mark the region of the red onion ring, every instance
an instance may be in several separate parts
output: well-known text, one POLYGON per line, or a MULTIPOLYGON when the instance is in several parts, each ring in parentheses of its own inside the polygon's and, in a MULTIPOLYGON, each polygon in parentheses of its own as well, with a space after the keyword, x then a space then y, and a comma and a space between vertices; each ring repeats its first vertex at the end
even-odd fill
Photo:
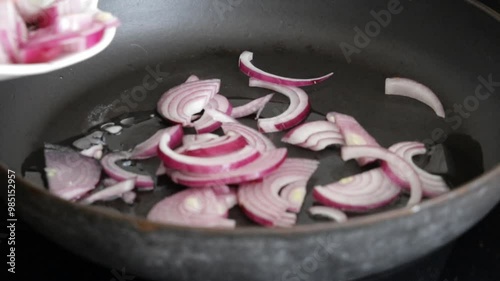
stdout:
POLYGON ((110 201, 120 197, 125 193, 129 192, 133 190, 135 186, 135 179, 130 179, 121 182, 115 185, 111 186, 92 194, 81 201, 82 204, 88 205, 92 204, 97 201, 110 201))
POLYGON ((211 80, 203 80, 185 83, 182 84, 167 91, 160 99, 157 106, 157 109, 161 116, 175 123, 181 124, 184 126, 191 125, 191 119, 194 114, 201 112, 213 97, 219 92, 220 86, 220 80, 216 79, 211 80))
MULTIPOLYGON (((200 119, 199 119, 193 123, 194 127, 198 134, 209 133, 215 131, 221 127, 221 123, 213 119, 210 113, 204 112, 200 119)), ((206 106, 204 110, 211 109, 216 110, 224 113, 230 116, 232 111, 232 106, 226 97, 216 94, 210 101, 206 106)))
POLYGON ((272 150, 276 148, 270 139, 264 135, 257 131, 247 126, 243 125, 239 123, 224 123, 222 126, 223 131, 227 134, 233 132, 240 135, 244 137, 248 143, 254 147, 259 151, 263 152, 272 150))
MULTIPOLYGON (((417 166, 413 161, 413 156, 424 154, 427 152, 424 144, 416 142, 404 142, 393 145, 388 149, 406 160, 413 168, 418 175, 420 180, 422 183, 422 188, 424 196, 429 197, 435 197, 441 195, 450 191, 450 190, 446 183, 441 176, 431 174, 417 166)), ((392 169, 387 163, 383 163, 382 167, 388 176, 397 184, 406 189, 409 189, 409 183, 402 176, 398 175, 397 169, 392 169)))
POLYGON ((297 79, 284 77, 271 74, 260 69, 254 66, 251 62, 253 59, 253 53, 248 51, 244 51, 240 56, 239 63, 239 67, 242 72, 248 76, 264 81, 271 83, 282 85, 299 87, 304 86, 314 85, 319 83, 331 77, 334 73, 330 73, 324 76, 316 78, 304 79, 297 79))
POLYGON ((152 136, 143 142, 138 145, 132 150, 131 155, 131 159, 146 159, 157 156, 158 152, 158 148, 161 138, 164 134, 168 134, 170 137, 170 141, 168 145, 170 148, 174 148, 180 145, 183 139, 183 131, 181 125, 177 125, 169 128, 159 130, 152 136))
MULTIPOLYGON (((319 161, 304 159, 287 159, 281 166, 281 167, 271 174, 265 177, 262 182, 246 184, 241 185, 238 190, 238 200, 240 205, 245 211, 249 218, 260 224, 267 226, 280 226, 285 227, 295 224, 296 216, 286 212, 289 209, 297 209, 297 202, 290 203, 287 199, 281 197, 279 193, 282 188, 292 183, 296 183, 301 180, 304 187, 311 176, 315 171, 319 165, 319 161)), ((302 200, 299 204, 299 211, 303 201, 303 196, 302 200)))
POLYGON ((188 173, 177 171, 173 171, 170 178, 175 182, 179 184, 191 187, 206 187, 215 186, 223 184, 238 184, 261 179, 267 175, 278 169, 286 158, 287 150, 282 148, 268 151, 262 154, 259 158, 249 164, 234 170, 228 172, 222 173, 208 174, 188 173))
MULTIPOLYGON (((360 125, 356 119, 351 116, 335 112, 327 113, 327 120, 337 125, 342 135, 347 146, 380 146, 376 140, 360 125)), ((366 165, 376 160, 372 158, 361 157, 363 158, 357 159, 358 163, 362 166, 366 165)))
POLYGON ((439 117, 445 118, 445 112, 442 103, 434 92, 426 86, 410 79, 402 78, 386 78, 385 91, 386 95, 394 95, 403 96, 415 99, 427 105, 432 108, 439 117))
POLYGON ((227 214, 229 209, 224 199, 217 197, 211 188, 204 188, 200 189, 189 189, 185 190, 166 198, 155 205, 149 213, 147 218, 152 221, 163 223, 194 227, 207 227, 234 228, 236 224, 234 220, 226 219, 227 214))
POLYGON ((319 206, 315 206, 308 209, 309 213, 313 216, 320 216, 328 218, 335 221, 339 223, 342 223, 348 220, 348 218, 346 214, 340 210, 329 207, 319 206))
POLYGON ((223 155, 242 149, 248 144, 245 138, 235 133, 229 132, 228 134, 217 139, 204 143, 196 144, 192 144, 186 147, 182 154, 184 155, 198 157, 211 157, 223 155))
POLYGON ((338 182, 332 183, 325 186, 316 186, 313 190, 313 197, 319 202, 325 205, 346 211, 357 212, 365 212, 388 205, 398 198, 401 189, 395 185, 384 173, 381 169, 377 168, 354 176, 346 178, 338 182))
POLYGON ((314 121, 300 125, 289 132, 282 138, 282 142, 288 143, 294 145, 315 151, 320 151, 331 145, 340 145, 344 144, 343 137, 340 133, 339 128, 334 123, 326 121, 314 121))
POLYGON ((127 152, 120 152, 116 153, 112 153, 108 154, 101 159, 101 164, 106 174, 110 177, 120 182, 130 179, 136 179, 136 187, 149 188, 154 186, 154 181, 152 177, 148 175, 139 174, 127 171, 122 168, 116 164, 117 161, 130 159, 131 154, 127 152))
POLYGON ((45 170, 49 188, 49 192, 61 198, 68 200, 74 200, 79 198, 90 191, 94 189, 99 181, 101 173, 101 168, 96 160, 82 155, 78 152, 68 148, 46 144, 44 151, 45 163, 46 167, 45 170))
POLYGON ((286 130, 297 125, 307 118, 310 111, 309 97, 302 89, 294 87, 278 85, 252 78, 250 78, 249 87, 258 87, 272 90, 287 96, 290 100, 290 104, 287 110, 281 114, 272 118, 260 119, 258 121, 259 130, 263 132, 268 133, 286 130))
POLYGON ((231 117, 236 118, 240 118, 248 116, 252 114, 256 113, 256 120, 259 119, 261 113, 267 104, 272 98, 275 94, 269 94, 269 95, 256 99, 244 105, 237 107, 233 108, 231 115, 231 117))
POLYGON ((197 173, 214 173, 230 171, 248 164, 259 158, 260 154, 254 147, 248 145, 241 149, 225 155, 213 157, 196 157, 183 155, 174 151, 167 145, 170 141, 170 136, 166 134, 163 135, 159 145, 159 155, 163 162, 166 168, 174 169, 179 171, 197 173))
POLYGON ((407 205, 409 207, 420 203, 422 196, 422 184, 415 170, 403 159, 397 155, 381 147, 367 146, 346 146, 341 149, 342 160, 346 161, 355 158, 366 157, 370 157, 382 160, 394 167, 398 167, 399 172, 410 184, 411 192, 410 199, 407 205))

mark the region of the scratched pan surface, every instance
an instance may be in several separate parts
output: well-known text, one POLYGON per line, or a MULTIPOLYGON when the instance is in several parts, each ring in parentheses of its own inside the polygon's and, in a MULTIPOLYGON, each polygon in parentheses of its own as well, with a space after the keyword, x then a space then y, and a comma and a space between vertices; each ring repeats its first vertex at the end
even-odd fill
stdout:
MULTIPOLYGON (((238 228, 233 231, 192 229, 150 223, 141 219, 155 202, 179 189, 167 181, 151 193, 141 194, 138 205, 127 207, 115 202, 106 206, 87 208, 64 202, 47 194, 41 185, 19 178, 17 193, 18 209, 23 218, 39 231, 72 251, 101 264, 116 268, 126 267, 128 272, 151 279, 168 280, 351 280, 392 268, 420 257, 453 240, 479 220, 497 203, 500 197, 499 146, 499 109, 498 84, 482 86, 481 94, 492 93, 487 99, 473 99, 480 84, 478 77, 500 81, 500 60, 497 49, 500 44, 499 22, 466 2, 401 1, 385 27, 363 44, 354 43, 355 27, 363 28, 374 19, 370 12, 388 9, 388 1, 218 1, 148 1, 148 5, 128 0, 102 2, 102 8, 118 15, 124 23, 110 48, 94 59, 55 73, 1 83, 0 90, 4 97, 0 105, 1 145, 0 160, 20 173, 37 164, 36 152, 44 142, 61 142, 85 132, 95 126, 125 115, 150 114, 160 95, 192 74, 205 78, 222 78, 222 92, 236 104, 269 93, 264 90, 247 88, 248 79, 237 70, 237 57, 242 50, 253 50, 256 64, 269 71, 291 76, 315 76, 334 70, 334 77, 322 84, 307 88, 315 112, 310 118, 321 118, 321 114, 333 110, 353 115, 386 147, 397 141, 435 139, 443 142, 442 130, 456 141, 459 151, 474 151, 473 157, 464 157, 471 170, 484 169, 483 175, 474 179, 466 178, 448 195, 423 203, 417 214, 397 207, 404 204, 404 198, 385 212, 354 219, 343 226, 321 222, 314 222, 304 213, 300 214, 298 227, 286 230, 257 228, 235 210, 231 215, 238 219, 238 228), (465 113, 449 112, 450 120, 440 120, 424 105, 408 99, 384 96, 384 78, 392 76, 404 76, 423 82, 437 92, 447 109, 466 102, 465 113), (347 59, 338 45, 343 42, 357 49, 347 59), (460 138, 472 139, 479 144, 473 147, 460 138)), ((309 184, 326 183, 360 171, 354 163, 342 163, 335 148, 315 154, 292 148, 291 155, 321 159, 322 165, 309 184)), ((110 138, 111 144, 127 148, 143 134, 159 125, 155 118, 148 123, 128 128, 120 137, 110 138)), ((276 98, 267 111, 268 116, 283 108, 284 99, 276 98)), ((313 204, 309 196, 305 207, 313 204)), ((271 137, 278 141, 280 134, 271 137)))

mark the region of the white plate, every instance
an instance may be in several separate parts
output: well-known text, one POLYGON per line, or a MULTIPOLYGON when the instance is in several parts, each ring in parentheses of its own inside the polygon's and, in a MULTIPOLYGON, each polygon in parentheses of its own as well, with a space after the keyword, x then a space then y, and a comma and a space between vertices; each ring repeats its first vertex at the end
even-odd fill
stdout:
POLYGON ((27 64, 0 64, 0 81, 27 76, 47 73, 81 62, 94 56, 104 50, 112 41, 116 33, 116 28, 108 28, 105 32, 100 42, 91 48, 84 51, 67 55, 47 63, 27 64))

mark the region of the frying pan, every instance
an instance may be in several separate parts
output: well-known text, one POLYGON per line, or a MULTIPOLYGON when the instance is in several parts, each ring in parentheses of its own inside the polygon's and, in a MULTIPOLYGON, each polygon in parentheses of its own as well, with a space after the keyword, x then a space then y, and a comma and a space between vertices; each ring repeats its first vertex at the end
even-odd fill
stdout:
MULTIPOLYGON (((500 81, 498 47, 500 43, 498 18, 465 1, 402 1, 387 23, 371 32, 367 42, 355 42, 357 27, 362 30, 375 19, 372 13, 390 9, 395 2, 383 0, 359 1, 304 1, 154 0, 149 1, 111 0, 101 2, 101 8, 117 15, 124 22, 110 48, 84 63, 49 74, 0 83, 2 98, 0 108, 2 179, 6 179, 7 167, 17 172, 16 213, 37 230, 66 248, 95 262, 114 268, 126 268, 129 274, 157 280, 352 280, 401 265, 427 254, 453 240, 480 220, 500 200, 499 131, 500 103, 498 82, 488 85, 482 80, 500 81), (466 179, 450 193, 423 203, 416 209, 399 208, 355 218, 344 224, 312 223, 302 214, 296 227, 289 229, 267 229, 243 224, 234 230, 212 230, 171 226, 148 222, 142 218, 148 206, 140 204, 125 214, 109 208, 79 206, 51 196, 41 185, 32 183, 22 175, 22 166, 28 156, 48 142, 59 142, 83 132, 94 125, 124 114, 151 110, 162 93, 170 87, 180 83, 190 74, 221 78, 223 83, 222 91, 232 98, 256 98, 265 92, 247 88, 247 78, 238 71, 236 62, 242 50, 252 50, 256 55, 256 63, 269 71, 290 76, 313 76, 334 70, 334 78, 322 84, 307 88, 315 112, 322 114, 334 110, 354 115, 384 147, 403 140, 447 139, 443 134, 435 133, 441 128, 450 139, 460 135, 474 142, 457 142, 458 151, 465 155, 479 147, 479 156, 462 157, 467 172, 484 165, 485 173, 466 179), (465 103, 466 115, 450 112, 456 122, 440 121, 425 105, 401 98, 383 96, 384 78, 393 76, 409 77, 426 84, 438 94, 447 109, 465 103), (130 91, 143 83, 144 77, 156 71, 158 86, 137 98, 131 98, 130 91), (357 49, 347 59, 339 45, 344 42, 357 49), (481 90, 491 93, 485 101, 473 98, 481 84, 481 90)), ((325 177, 337 178, 355 171, 354 163, 343 164, 334 151, 319 155, 329 164, 316 176, 318 180, 325 177)), ((312 204, 310 197, 306 207, 312 204)))

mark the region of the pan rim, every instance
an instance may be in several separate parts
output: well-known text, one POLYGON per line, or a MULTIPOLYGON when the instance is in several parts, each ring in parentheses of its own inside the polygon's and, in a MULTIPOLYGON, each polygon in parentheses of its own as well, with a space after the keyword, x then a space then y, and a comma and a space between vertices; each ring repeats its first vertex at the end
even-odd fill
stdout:
MULTIPOLYGON (((65 208, 73 208, 90 216, 100 216, 106 219, 115 220, 128 223, 140 231, 147 232, 166 230, 170 232, 175 231, 182 233, 193 233, 218 236, 223 235, 280 235, 309 234, 319 232, 349 229, 382 223, 392 219, 401 219, 441 205, 448 201, 460 199, 500 178, 500 163, 496 166, 474 179, 449 192, 438 197, 426 200, 419 204, 417 209, 413 208, 402 208, 390 210, 384 212, 353 218, 342 224, 331 222, 321 222, 303 225, 296 225, 290 228, 268 228, 257 226, 251 226, 237 227, 233 229, 192 227, 161 223, 149 221, 146 218, 109 210, 102 207, 88 206, 75 203, 62 199, 50 193, 45 187, 36 185, 26 180, 22 177, 17 178, 21 184, 21 188, 28 188, 30 192, 37 193, 42 196, 47 196, 52 200, 59 204, 63 204, 65 208)), ((7 166, 2 163, 0 169, 3 173, 7 173, 7 166)))

